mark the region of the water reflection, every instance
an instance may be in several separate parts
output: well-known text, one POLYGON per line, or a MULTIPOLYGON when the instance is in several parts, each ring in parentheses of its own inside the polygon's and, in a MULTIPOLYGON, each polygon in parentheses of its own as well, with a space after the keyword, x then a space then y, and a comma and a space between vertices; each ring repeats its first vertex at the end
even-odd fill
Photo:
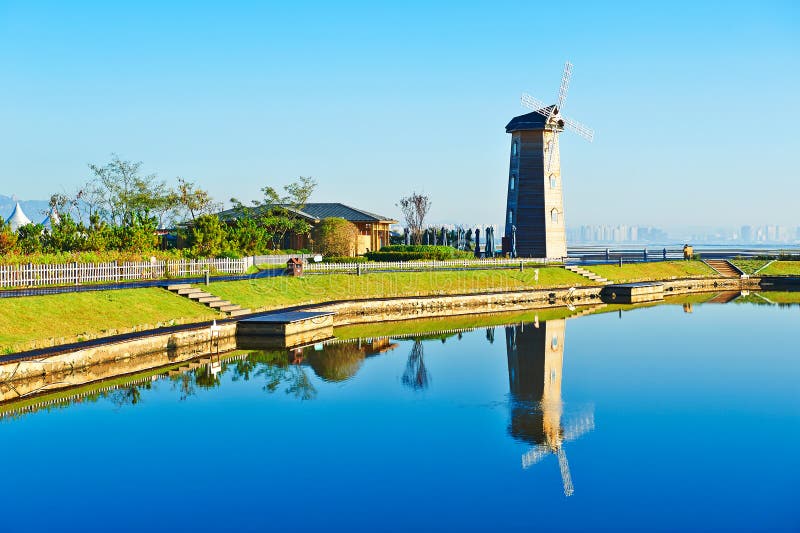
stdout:
POLYGON ((512 325, 505 328, 507 351, 509 383, 511 398, 511 419, 508 430, 514 438, 532 445, 529 451, 522 455, 522 467, 526 469, 541 461, 550 454, 557 455, 565 495, 570 496, 574 491, 569 465, 563 445, 594 429, 594 416, 591 408, 572 416, 567 424, 562 424, 563 407, 562 396, 562 376, 566 319, 559 319, 529 324, 512 325))
POLYGON ((422 340, 414 340, 413 346, 407 362, 405 371, 402 377, 402 383, 413 390, 422 390, 428 387, 429 383, 429 377, 427 369, 424 362, 424 348, 422 340))

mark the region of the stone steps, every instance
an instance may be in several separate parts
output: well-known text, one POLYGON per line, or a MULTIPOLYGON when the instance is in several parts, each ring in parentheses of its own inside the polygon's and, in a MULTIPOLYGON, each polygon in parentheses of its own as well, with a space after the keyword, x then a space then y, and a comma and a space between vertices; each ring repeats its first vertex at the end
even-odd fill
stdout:
POLYGON ((167 286, 167 290, 174 293, 205 305, 210 308, 226 314, 231 317, 249 314, 253 311, 242 307, 229 301, 225 300, 206 292, 199 288, 193 287, 189 284, 172 284, 167 286))
POLYGON ((723 259, 709 259, 703 261, 705 263, 723 277, 730 278, 740 278, 743 272, 740 271, 728 261, 723 259))
POLYGON ((592 272, 583 268, 573 265, 565 265, 565 269, 580 275, 597 283, 605 285, 612 283, 607 279, 592 272))

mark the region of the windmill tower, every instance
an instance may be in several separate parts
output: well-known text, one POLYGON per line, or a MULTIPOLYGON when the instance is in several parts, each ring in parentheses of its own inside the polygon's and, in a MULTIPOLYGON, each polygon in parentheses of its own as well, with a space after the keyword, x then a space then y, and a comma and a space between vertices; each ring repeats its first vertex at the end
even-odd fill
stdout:
POLYGON ((561 112, 565 101, 573 67, 570 62, 566 62, 556 105, 547 105, 527 94, 522 95, 522 104, 534 111, 515 117, 506 127, 506 132, 512 134, 505 228, 502 251, 521 257, 560 258, 567 256, 565 226, 558 137, 565 129, 569 129, 591 142, 594 135, 593 130, 573 120, 564 117, 561 112))

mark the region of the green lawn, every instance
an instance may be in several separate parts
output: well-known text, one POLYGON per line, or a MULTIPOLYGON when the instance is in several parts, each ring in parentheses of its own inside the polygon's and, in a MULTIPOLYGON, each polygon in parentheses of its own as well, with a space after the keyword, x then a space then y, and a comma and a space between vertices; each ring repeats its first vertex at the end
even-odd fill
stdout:
POLYGON ((121 333, 195 321, 208 320, 222 316, 209 308, 159 288, 134 289, 73 293, 0 299, 0 352, 18 351, 30 348, 72 342, 121 333))
POLYGON ((586 266, 582 267, 614 282, 630 282, 639 281, 662 280, 681 278, 712 277, 717 276, 716 272, 701 261, 666 261, 662 262, 642 263, 624 263, 622 267, 613 264, 586 266))
POLYGON ((751 275, 768 263, 770 261, 758 259, 733 259, 729 261, 746 274, 751 275))
POLYGON ((227 282, 212 283, 206 290, 211 293, 237 304, 256 310, 263 310, 337 300, 362 299, 402 296, 421 296, 509 291, 561 286, 592 285, 591 280, 557 267, 540 268, 538 282, 534 282, 534 268, 527 268, 521 272, 517 270, 445 271, 384 273, 371 273, 360 276, 344 274, 330 274, 308 275, 296 278, 283 276, 279 277, 227 282))
POLYGON ((800 261, 776 261, 757 274, 759 275, 768 276, 800 276, 800 261))
MULTIPOLYGON (((540 322, 565 318, 573 315, 578 311, 571 311, 565 307, 550 309, 542 309, 520 312, 515 312, 492 314, 477 314, 421 319, 376 323, 369 323, 338 327, 333 332, 338 339, 350 339, 384 337, 407 335, 429 335, 433 332, 462 329, 473 329, 493 327, 502 325, 534 322, 537 316, 540 322)), ((579 312, 586 307, 582 306, 577 308, 579 312)))

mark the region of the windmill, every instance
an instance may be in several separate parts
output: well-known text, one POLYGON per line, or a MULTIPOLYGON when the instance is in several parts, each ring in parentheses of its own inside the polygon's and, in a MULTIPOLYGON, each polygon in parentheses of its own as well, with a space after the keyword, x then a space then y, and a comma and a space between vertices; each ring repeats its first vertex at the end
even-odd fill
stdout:
POLYGON ((556 104, 549 105, 525 92, 521 98, 522 104, 534 111, 527 114, 516 117, 506 126, 506 132, 512 134, 511 156, 508 189, 506 229, 503 240, 503 252, 511 253, 512 226, 517 228, 517 255, 523 257, 534 257, 560 259, 566 256, 566 237, 563 213, 563 199, 561 179, 558 135, 567 128, 592 143, 594 136, 594 130, 572 119, 563 116, 563 110, 574 67, 568 60, 564 68, 556 104))
POLYGON ((509 431, 512 437, 531 446, 521 457, 522 468, 527 469, 552 453, 558 458, 565 496, 571 496, 574 490, 564 444, 578 438, 594 429, 594 410, 591 406, 563 418, 563 405, 561 393, 566 319, 558 319, 532 323, 528 328, 523 324, 506 327, 506 337, 510 393, 512 398, 509 431))

